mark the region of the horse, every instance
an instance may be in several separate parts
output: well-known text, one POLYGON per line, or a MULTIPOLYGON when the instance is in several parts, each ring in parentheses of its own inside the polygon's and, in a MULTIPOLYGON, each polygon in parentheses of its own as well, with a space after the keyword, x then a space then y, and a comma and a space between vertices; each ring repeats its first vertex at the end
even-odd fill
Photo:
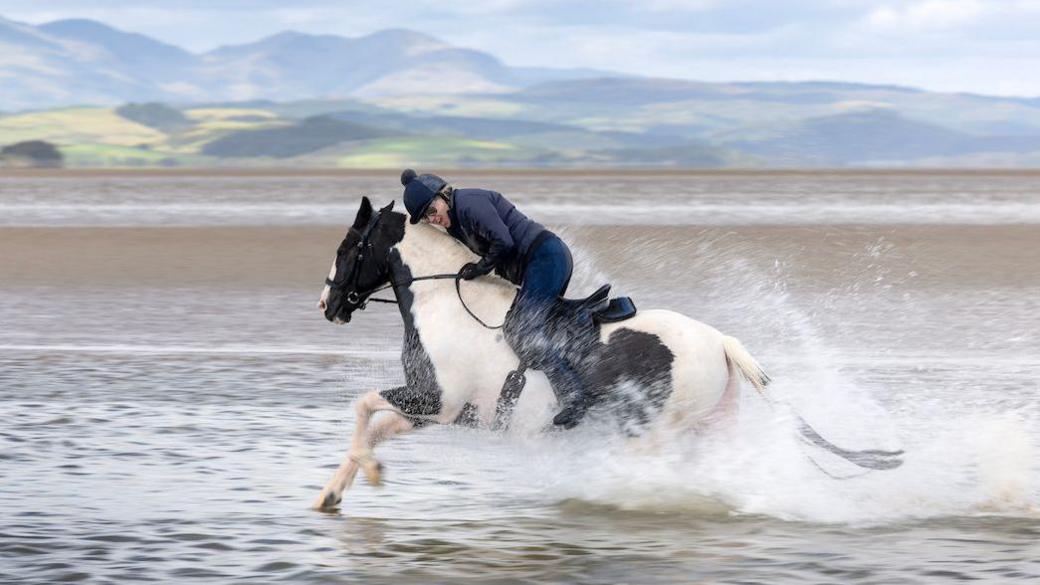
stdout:
MULTIPOLYGON (((361 469, 371 484, 379 485, 383 468, 372 452, 377 443, 429 424, 472 424, 493 428, 501 411, 503 381, 520 366, 520 359, 501 334, 484 322, 503 322, 517 292, 514 286, 493 274, 463 283, 453 276, 462 265, 475 259, 472 252, 438 228, 424 223, 409 224, 404 214, 392 211, 393 203, 375 213, 368 197, 364 197, 353 223, 338 248, 317 306, 332 323, 344 324, 380 290, 392 289, 404 324, 402 359, 406 384, 400 387, 365 392, 355 402, 357 419, 349 451, 312 506, 320 510, 335 509, 361 469)), ((599 324, 598 339, 602 349, 594 371, 602 404, 593 408, 612 410, 618 419, 637 422, 628 433, 646 438, 670 429, 687 430, 734 413, 743 377, 762 392, 770 378, 738 340, 685 315, 666 310, 640 310, 626 320, 599 324)), ((511 414, 510 430, 536 432, 547 427, 558 401, 542 372, 528 372, 528 381, 511 414)))

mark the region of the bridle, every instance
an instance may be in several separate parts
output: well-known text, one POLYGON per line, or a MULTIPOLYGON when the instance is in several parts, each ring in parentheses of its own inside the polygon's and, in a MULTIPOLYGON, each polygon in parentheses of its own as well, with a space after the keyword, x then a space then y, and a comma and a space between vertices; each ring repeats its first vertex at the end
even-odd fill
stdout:
POLYGON ((376 290, 360 293, 356 289, 362 266, 366 256, 371 254, 372 245, 370 238, 383 217, 383 213, 393 208, 393 202, 386 207, 380 210, 373 221, 366 227, 364 232, 359 232, 352 226, 347 233, 359 233, 360 237, 357 245, 358 255, 351 268, 350 272, 344 280, 338 283, 326 277, 325 282, 331 289, 342 292, 346 291, 346 302, 356 307, 363 309, 367 302, 369 295, 373 294, 376 290))
MULTIPOLYGON (((406 282, 395 281, 392 270, 389 277, 389 282, 362 292, 356 291, 357 281, 360 276, 363 262, 371 253, 372 246, 370 239, 383 216, 385 212, 392 210, 394 204, 392 201, 389 205, 379 210, 374 220, 369 223, 364 232, 360 232, 360 239, 357 245, 358 255, 347 278, 338 283, 327 277, 324 281, 333 290, 346 291, 345 301, 359 310, 364 310, 369 302, 378 302, 391 304, 399 304, 398 300, 371 298, 373 294, 392 288, 395 292, 399 286, 407 286, 417 281, 454 279, 456 292, 462 305, 469 315, 487 329, 501 329, 503 325, 491 326, 487 324, 471 311, 466 304, 461 294, 461 276, 457 273, 449 273, 412 277, 406 282)), ((359 233, 355 228, 351 227, 348 233, 359 233)))

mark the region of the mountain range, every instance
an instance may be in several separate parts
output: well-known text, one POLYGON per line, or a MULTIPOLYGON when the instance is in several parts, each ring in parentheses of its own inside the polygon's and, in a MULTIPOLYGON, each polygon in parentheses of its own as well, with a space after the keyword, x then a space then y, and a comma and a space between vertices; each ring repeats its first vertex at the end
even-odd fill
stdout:
POLYGON ((389 30, 354 38, 287 31, 247 44, 220 47, 200 54, 91 20, 63 20, 36 26, 0 19, 0 146, 27 139, 56 142, 74 165, 235 165, 396 166, 403 164, 454 166, 643 166, 712 167, 973 166, 1040 167, 1040 99, 932 92, 907 87, 825 81, 720 83, 638 77, 591 70, 510 67, 488 53, 458 47, 417 31, 389 30))
POLYGON ((411 94, 430 91, 440 94, 506 92, 546 81, 602 76, 600 71, 510 67, 487 53, 453 46, 425 34, 406 30, 387 30, 356 38, 328 35, 313 35, 287 31, 244 45, 224 46, 198 55, 140 34, 121 31, 99 22, 80 19, 62 20, 36 26, 0 19, 0 75, 4 80, 4 92, 0 99, 0 110, 14 110, 82 104, 114 104, 136 101, 168 101, 184 103, 203 101, 238 101, 262 98, 283 101, 319 97, 370 97, 411 94))

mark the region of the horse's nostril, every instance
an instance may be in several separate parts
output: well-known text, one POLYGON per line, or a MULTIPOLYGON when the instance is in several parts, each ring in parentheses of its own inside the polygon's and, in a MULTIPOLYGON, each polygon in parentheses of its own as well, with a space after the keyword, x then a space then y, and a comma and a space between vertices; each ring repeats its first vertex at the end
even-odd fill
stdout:
POLYGON ((324 300, 320 300, 317 305, 318 309, 322 311, 325 311, 327 307, 326 303, 324 300))

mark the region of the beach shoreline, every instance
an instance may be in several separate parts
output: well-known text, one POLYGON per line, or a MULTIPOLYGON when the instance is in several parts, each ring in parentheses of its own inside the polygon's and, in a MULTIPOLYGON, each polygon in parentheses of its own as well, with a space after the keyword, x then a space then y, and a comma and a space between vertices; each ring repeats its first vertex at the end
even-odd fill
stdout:
MULTIPOLYGON (((660 270, 651 257, 641 264, 633 255, 643 249, 646 256, 659 255, 662 260, 699 254, 695 244, 710 242, 719 253, 739 248, 741 256, 767 270, 783 248, 794 286, 829 286, 852 264, 863 264, 866 251, 880 247, 888 251, 895 273, 916 273, 915 286, 942 285, 951 278, 961 287, 1040 286, 1040 225, 887 225, 739 226, 566 226, 558 231, 595 261, 614 268, 620 260, 628 276, 660 270)), ((216 286, 224 285, 274 287, 319 286, 347 227, 300 226, 150 227, 0 227, 0 268, 5 288, 32 286, 100 287, 111 286, 216 286)))

